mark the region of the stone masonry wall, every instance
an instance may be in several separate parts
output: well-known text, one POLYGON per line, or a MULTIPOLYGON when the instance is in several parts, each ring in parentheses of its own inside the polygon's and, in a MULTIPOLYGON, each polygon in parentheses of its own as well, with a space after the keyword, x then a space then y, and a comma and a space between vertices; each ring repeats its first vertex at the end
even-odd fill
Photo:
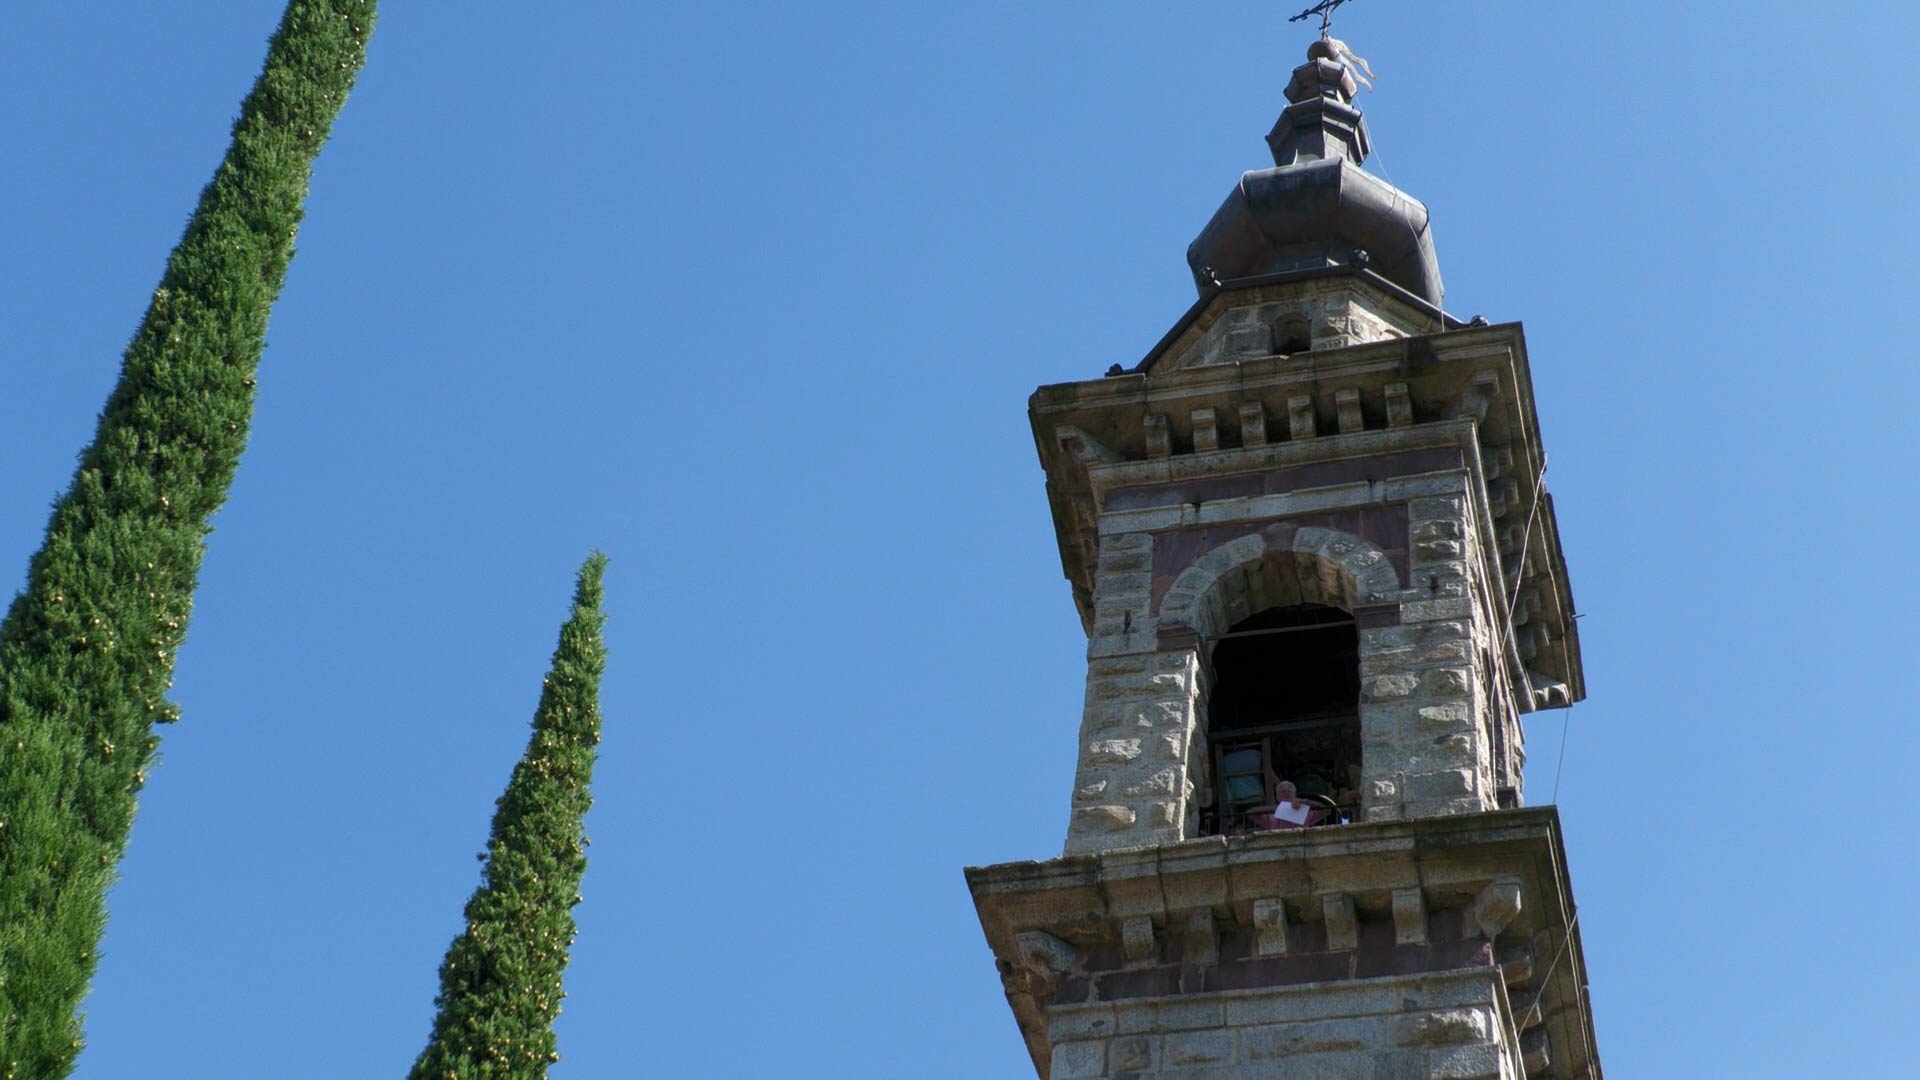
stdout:
POLYGON ((1370 1080, 1519 1080, 1524 1074, 1512 1035, 1511 1011, 1496 968, 1209 994, 1203 999, 1164 998, 1051 1009, 1048 1022, 1053 1050, 1049 1080, 1295 1080, 1312 1077, 1366 1078, 1370 1080))
MULTIPOLYGON (((1195 834, 1206 756, 1206 642, 1240 619, 1280 602, 1317 602, 1370 613, 1361 635, 1362 812, 1366 821, 1492 810, 1511 769, 1496 751, 1510 705, 1494 684, 1504 676, 1490 659, 1501 654, 1466 473, 1460 471, 1352 487, 1366 513, 1402 515, 1409 546, 1404 584, 1377 547, 1341 530, 1292 526, 1245 499, 1240 520, 1270 523, 1199 555, 1154 609, 1155 544, 1180 536, 1179 529, 1116 530, 1101 537, 1079 762, 1066 850, 1069 854, 1177 842, 1195 834)), ((1236 520, 1217 511, 1207 519, 1215 526, 1236 520)))
POLYGON ((1495 643, 1491 610, 1474 573, 1476 530, 1465 494, 1416 499, 1408 503, 1411 579, 1399 607, 1400 625, 1365 630, 1362 652, 1363 748, 1366 820, 1388 820, 1493 809, 1498 804, 1492 732, 1494 702, 1488 692, 1488 658, 1495 643))

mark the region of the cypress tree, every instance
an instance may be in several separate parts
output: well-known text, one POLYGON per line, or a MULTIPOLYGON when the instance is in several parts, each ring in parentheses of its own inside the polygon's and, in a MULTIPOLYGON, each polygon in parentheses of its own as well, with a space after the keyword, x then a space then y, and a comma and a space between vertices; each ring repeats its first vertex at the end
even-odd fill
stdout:
POLYGON ((127 841, 137 796, 158 744, 152 725, 179 717, 165 696, 186 625, 210 517, 224 501, 245 441, 268 314, 287 272, 313 163, 362 65, 375 11, 375 0, 292 0, 270 42, 265 66, 234 125, 231 145, 170 257, 68 492, 55 504, 44 543, 30 563, 27 583, 0 623, 0 1078, 40 1080, 67 1075, 82 1044, 78 1008, 90 980, 105 919, 104 897, 127 841))
POLYGON ((546 1077, 549 1064, 559 1059, 551 1023, 560 1011, 562 976, 576 929, 572 915, 586 863, 583 818, 591 803, 589 785, 600 736, 598 685, 604 666, 601 601, 604 557, 596 552, 579 571, 572 615, 562 628, 534 718, 529 743, 495 809, 482 883, 465 906, 466 929, 453 940, 441 965, 436 1017, 428 1045, 413 1066, 409 1080, 529 1080, 546 1077))

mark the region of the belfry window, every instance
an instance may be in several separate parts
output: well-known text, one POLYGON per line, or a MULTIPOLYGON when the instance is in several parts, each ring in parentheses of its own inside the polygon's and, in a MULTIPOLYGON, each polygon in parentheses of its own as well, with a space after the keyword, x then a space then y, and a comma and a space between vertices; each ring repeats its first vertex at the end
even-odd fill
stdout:
POLYGON ((1213 800, 1201 813, 1201 833, 1214 834, 1351 822, 1358 810, 1361 778, 1358 635, 1351 615, 1339 609, 1312 603, 1270 609, 1238 623, 1211 648, 1212 687, 1208 709, 1209 755, 1213 800), (1295 802, 1290 807, 1281 799, 1290 783, 1295 802))

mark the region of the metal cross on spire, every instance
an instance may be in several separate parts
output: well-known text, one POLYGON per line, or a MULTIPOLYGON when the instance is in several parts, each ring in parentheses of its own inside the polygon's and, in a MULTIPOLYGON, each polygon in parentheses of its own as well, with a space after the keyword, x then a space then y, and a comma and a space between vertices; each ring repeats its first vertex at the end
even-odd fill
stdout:
POLYGON ((1342 6, 1352 0, 1322 0, 1318 3, 1290 19, 1290 22, 1303 22, 1317 15, 1321 17, 1321 37, 1326 38, 1331 37, 1331 28, 1334 14, 1342 6))
POLYGON ((1321 45, 1315 48, 1325 47, 1329 52, 1328 57, 1346 68, 1356 81, 1372 92, 1374 73, 1366 60, 1354 53, 1346 43, 1332 36, 1331 29, 1334 15, 1338 9, 1352 0, 1320 0, 1315 5, 1291 18, 1289 22, 1302 22, 1316 15, 1321 17, 1321 45))

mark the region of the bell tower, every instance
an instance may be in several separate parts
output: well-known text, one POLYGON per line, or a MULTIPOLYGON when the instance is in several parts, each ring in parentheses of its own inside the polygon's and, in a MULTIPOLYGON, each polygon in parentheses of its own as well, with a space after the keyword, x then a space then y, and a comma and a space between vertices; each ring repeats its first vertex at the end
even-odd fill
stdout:
POLYGON ((1287 106, 1267 139, 1275 167, 1245 173, 1187 251, 1199 299, 1136 366, 1037 390, 1029 406, 1065 570, 1088 637, 1086 692, 1063 858, 969 869, 968 880, 1017 1022, 1043 1079, 1105 1077, 1599 1077, 1583 961, 1556 809, 1524 807, 1522 713, 1567 706, 1585 696, 1574 609, 1558 540, 1522 327, 1448 317, 1426 207, 1362 168, 1371 148, 1349 51, 1325 34, 1287 84, 1287 106))

